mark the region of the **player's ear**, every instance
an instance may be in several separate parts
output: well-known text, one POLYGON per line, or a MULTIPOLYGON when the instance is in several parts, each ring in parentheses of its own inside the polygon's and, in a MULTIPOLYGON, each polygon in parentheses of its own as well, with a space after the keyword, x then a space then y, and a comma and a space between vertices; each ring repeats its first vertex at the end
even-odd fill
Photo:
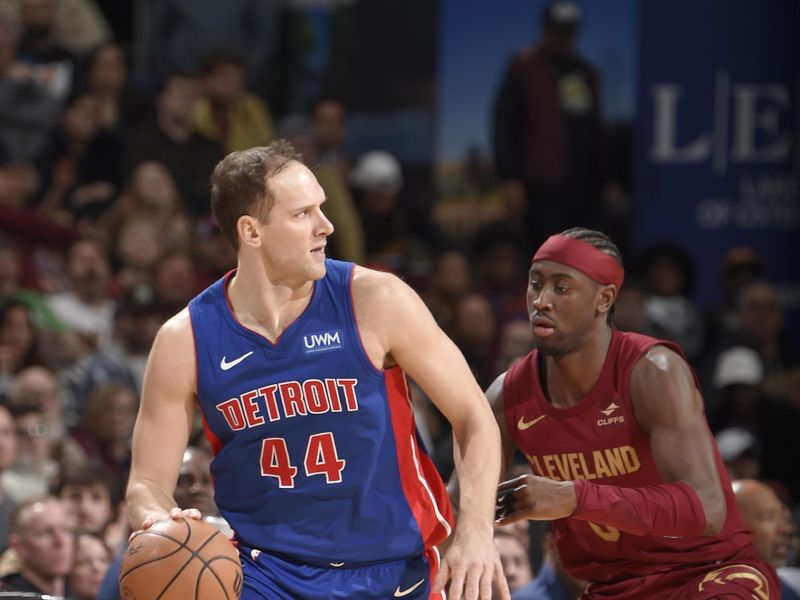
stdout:
POLYGON ((243 215, 239 217, 236 224, 237 232, 241 244, 254 247, 260 247, 262 240, 258 223, 256 219, 249 215, 243 215))
POLYGON ((607 313, 613 305, 617 297, 618 291, 615 285, 610 284, 608 285, 604 285, 600 287, 599 294, 598 310, 602 313, 607 313))

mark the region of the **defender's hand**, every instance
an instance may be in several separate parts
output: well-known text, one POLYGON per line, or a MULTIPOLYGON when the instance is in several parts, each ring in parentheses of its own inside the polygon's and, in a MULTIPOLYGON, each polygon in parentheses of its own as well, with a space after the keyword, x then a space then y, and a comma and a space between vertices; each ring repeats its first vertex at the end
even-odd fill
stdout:
POLYGON ((569 481, 561 482, 533 475, 527 474, 499 484, 498 489, 496 520, 497 525, 507 525, 523 519, 542 520, 552 520, 567 517, 573 514, 577 506, 576 496, 573 483, 569 481))

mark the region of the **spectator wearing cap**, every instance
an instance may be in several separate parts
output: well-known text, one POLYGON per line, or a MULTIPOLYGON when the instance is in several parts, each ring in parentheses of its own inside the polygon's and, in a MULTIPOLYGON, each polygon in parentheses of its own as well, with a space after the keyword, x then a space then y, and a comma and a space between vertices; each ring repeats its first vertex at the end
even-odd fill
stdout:
POLYGON ((137 393, 141 392, 141 387, 146 359, 158 329, 164 318, 160 305, 152 287, 143 284, 126 291, 119 300, 115 314, 113 335, 109 343, 103 345, 93 353, 84 357, 62 374, 61 381, 65 393, 81 413, 86 399, 97 386, 112 381, 120 382, 137 393))
POLYGON ((725 465, 730 480, 739 479, 759 479, 761 468, 761 456, 762 452, 761 445, 756 437, 749 430, 739 427, 730 427, 717 432, 715 438, 720 455, 725 465))
POLYGON ((405 181, 400 164, 394 156, 386 152, 372 151, 361 156, 350 173, 349 179, 364 228, 367 262, 391 270, 396 270, 401 267, 406 254, 410 230, 408 213, 400 202, 400 195, 405 181))
POLYGON ((599 82, 594 68, 576 52, 575 43, 582 20, 582 10, 576 2, 557 0, 546 5, 541 20, 541 35, 538 44, 524 47, 514 55, 504 75, 494 108, 494 153, 496 170, 508 197, 515 203, 527 205, 525 222, 532 241, 537 245, 553 232, 565 229, 578 221, 588 227, 597 227, 600 217, 604 179, 602 130, 599 105, 599 82))
POLYGON ((786 485, 795 500, 800 498, 800 472, 796 467, 796 457, 800 455, 800 412, 795 407, 766 395, 763 388, 764 370, 761 358, 754 349, 744 346, 734 346, 720 354, 714 367, 712 381, 716 398, 715 403, 708 411, 715 431, 731 427, 738 427, 748 430, 762 445, 761 478, 776 480, 786 485))

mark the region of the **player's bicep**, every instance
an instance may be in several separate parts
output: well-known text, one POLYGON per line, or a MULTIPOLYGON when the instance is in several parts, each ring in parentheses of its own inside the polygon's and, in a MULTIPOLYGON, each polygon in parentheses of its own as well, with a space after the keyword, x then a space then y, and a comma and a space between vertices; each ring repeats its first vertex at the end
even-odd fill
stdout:
POLYGON ((656 466, 666 482, 684 481, 692 487, 700 498, 710 524, 724 516, 724 498, 715 457, 713 443, 704 415, 702 399, 688 365, 674 353, 664 348, 657 348, 650 351, 640 362, 634 370, 631 383, 631 392, 637 419, 644 430, 649 433, 651 450, 656 466))
POLYGON ((144 478, 171 489, 177 479, 181 461, 192 427, 194 408, 195 357, 191 329, 187 322, 182 322, 178 316, 178 322, 169 322, 159 331, 150 353, 145 371, 141 401, 133 436, 131 479, 144 478))
POLYGON ((400 281, 393 295, 394 301, 390 307, 391 315, 388 319, 387 338, 389 352, 394 359, 422 388, 436 406, 454 426, 466 416, 467 407, 473 403, 485 404, 484 396, 462 354, 455 344, 440 328, 418 295, 400 281))

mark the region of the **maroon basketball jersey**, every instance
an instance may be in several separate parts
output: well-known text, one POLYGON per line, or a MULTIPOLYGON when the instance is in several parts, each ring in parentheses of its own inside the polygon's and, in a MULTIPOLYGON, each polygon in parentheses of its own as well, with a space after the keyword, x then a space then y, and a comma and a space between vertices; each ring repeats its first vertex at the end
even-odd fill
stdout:
MULTIPOLYGON (((512 366, 505 377, 503 395, 506 426, 516 445, 526 456, 534 474, 556 480, 590 479, 594 483, 625 487, 645 486, 665 483, 657 469, 650 451, 649 439, 636 422, 630 395, 630 381, 633 368, 645 352, 654 345, 663 345, 683 356, 681 350, 673 344, 637 334, 621 332, 614 329, 600 376, 589 394, 576 405, 568 408, 556 408, 549 403, 542 390, 536 349, 512 366)), ((594 582, 609 582, 632 576, 669 570, 679 566, 728 560, 749 544, 752 536, 743 523, 734 498, 729 480, 715 444, 714 451, 727 506, 727 517, 720 535, 682 538, 634 535, 606 526, 572 518, 555 520, 553 525, 561 559, 567 570, 575 577, 594 582)))

